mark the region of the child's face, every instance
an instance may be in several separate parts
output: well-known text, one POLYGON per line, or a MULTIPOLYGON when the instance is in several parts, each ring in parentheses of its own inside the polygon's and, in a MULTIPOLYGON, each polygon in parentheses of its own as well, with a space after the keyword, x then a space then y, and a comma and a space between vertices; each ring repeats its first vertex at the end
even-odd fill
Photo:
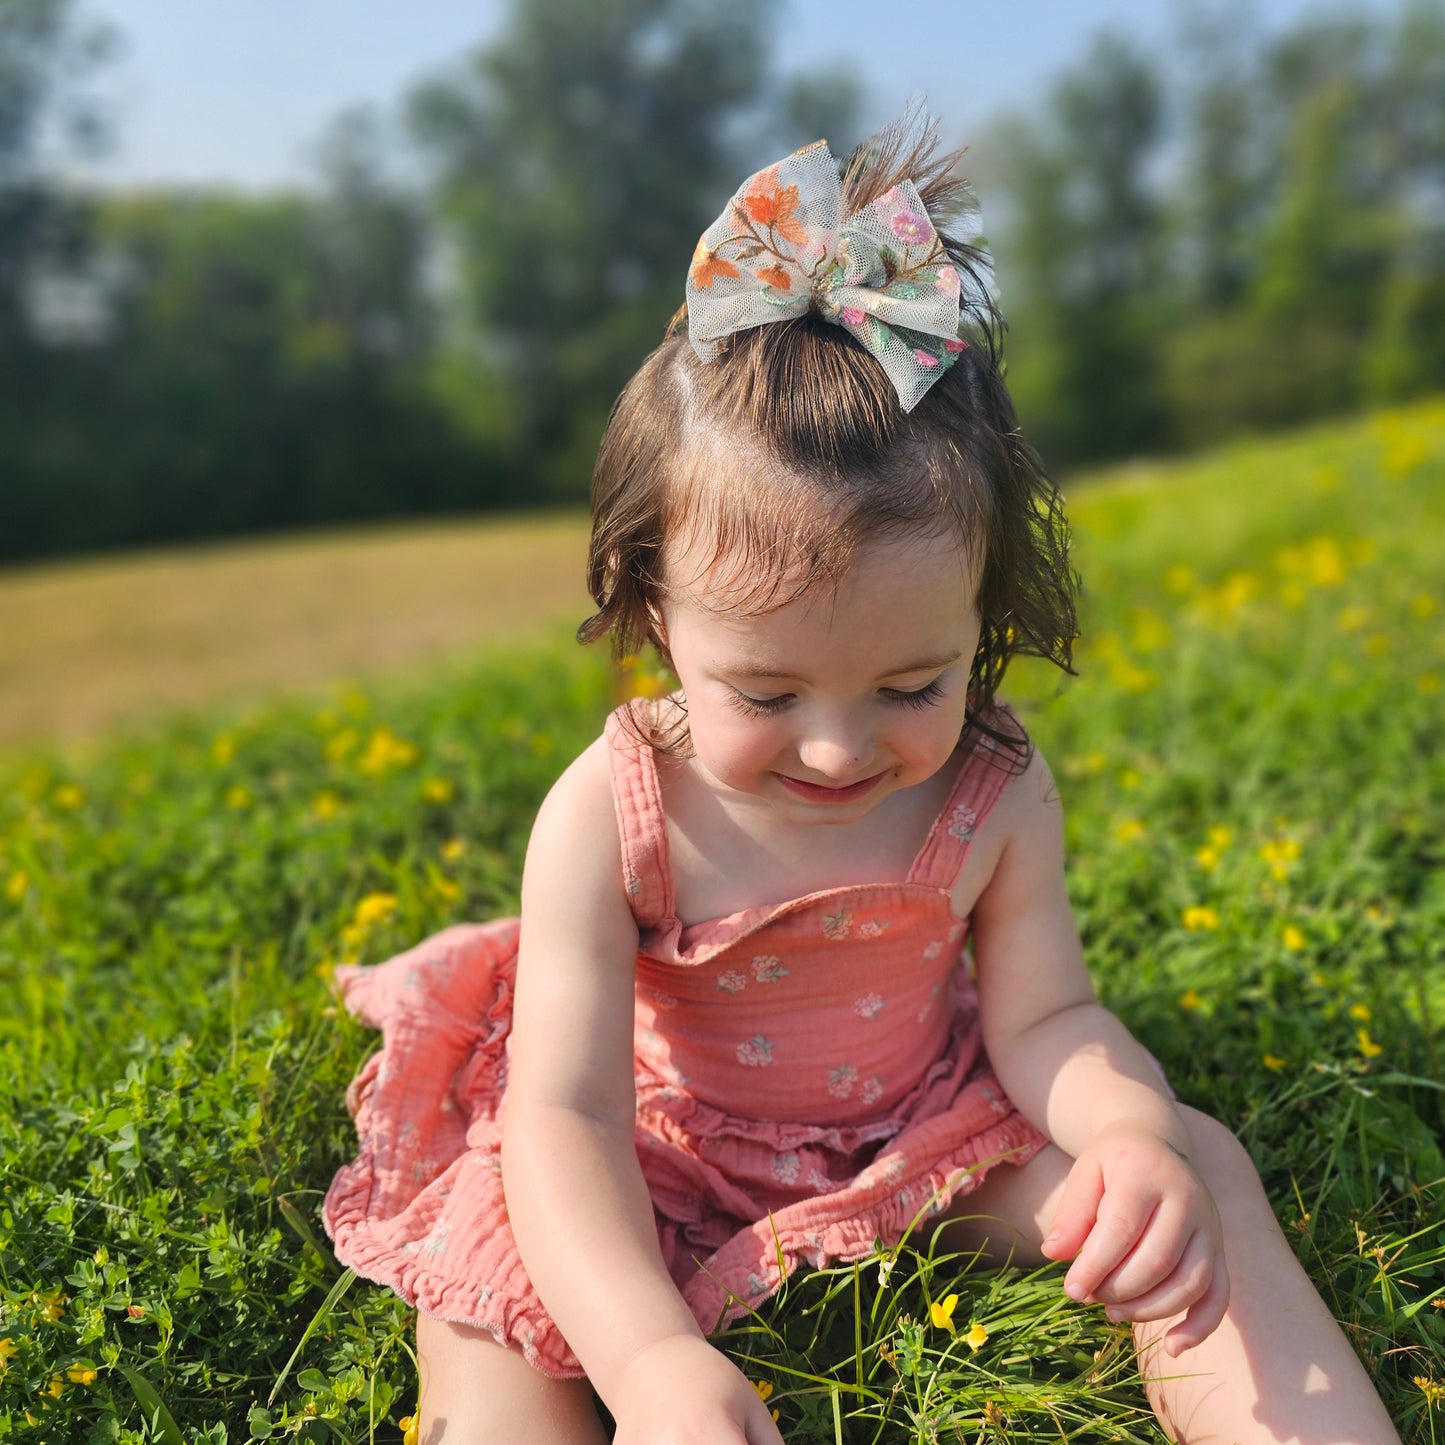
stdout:
POLYGON ((953 538, 913 537, 863 548, 835 590, 824 585, 760 617, 727 612, 727 594, 711 590, 708 575, 680 586, 697 571, 686 554, 667 562, 674 593, 662 609, 663 630, 686 701, 689 735, 698 768, 711 785, 761 799, 794 821, 844 824, 861 816, 890 794, 923 782, 947 762, 964 728, 969 675, 979 638, 976 565, 953 538))

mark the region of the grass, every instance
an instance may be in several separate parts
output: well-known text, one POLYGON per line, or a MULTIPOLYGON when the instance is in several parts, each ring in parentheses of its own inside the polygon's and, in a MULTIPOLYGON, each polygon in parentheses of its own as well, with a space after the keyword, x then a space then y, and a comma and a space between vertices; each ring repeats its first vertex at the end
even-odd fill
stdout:
MULTIPOLYGON (((561 764, 592 737, 617 688, 609 672, 558 632, 550 641, 410 683, 181 721, 80 752, 27 752, 0 765, 0 1308, 0 1439, 91 1442, 398 1439, 416 1389, 406 1309, 332 1262, 315 1222, 321 1191, 353 1145, 343 1090, 375 1041, 331 1004, 328 972, 342 958, 378 959, 448 922, 513 909, 530 813, 561 764)), ((1436 403, 1147 472, 1135 469, 1079 489, 1074 511, 1087 593, 1077 681, 1025 666, 1008 686, 1060 779, 1069 816, 1072 892, 1100 989, 1163 1063, 1180 1095, 1230 1122, 1253 1153, 1284 1227, 1411 1441, 1445 1435, 1445 1128, 1437 1024, 1445 1010, 1445 752, 1440 695, 1445 671, 1445 406, 1436 403)), ((776 1407, 789 1442, 1160 1441, 1133 1371, 1127 1332, 1063 1300, 1059 1270, 987 1272, 969 1260, 898 1248, 854 1265, 795 1278, 780 1298, 721 1337, 776 1407)))
POLYGON ((236 706, 239 700, 315 691, 319 679, 348 676, 369 684, 479 651, 505 638, 583 615, 587 523, 582 514, 551 514, 495 520, 377 527, 18 568, 0 574, 0 748, 48 740, 96 738, 203 707, 236 706))

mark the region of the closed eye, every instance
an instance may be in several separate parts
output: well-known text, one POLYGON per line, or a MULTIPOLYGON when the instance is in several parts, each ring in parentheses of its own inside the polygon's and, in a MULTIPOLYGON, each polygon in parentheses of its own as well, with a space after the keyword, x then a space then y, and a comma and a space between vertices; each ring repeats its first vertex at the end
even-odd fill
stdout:
POLYGON ((909 691, 893 689, 881 689, 882 696, 892 702, 916 709, 921 709, 934 705, 942 698, 944 691, 941 678, 936 678, 922 688, 909 691))
POLYGON ((756 698, 732 687, 729 692, 729 704, 746 716, 756 717, 775 714, 781 711, 793 701, 794 694, 782 694, 766 698, 756 698))

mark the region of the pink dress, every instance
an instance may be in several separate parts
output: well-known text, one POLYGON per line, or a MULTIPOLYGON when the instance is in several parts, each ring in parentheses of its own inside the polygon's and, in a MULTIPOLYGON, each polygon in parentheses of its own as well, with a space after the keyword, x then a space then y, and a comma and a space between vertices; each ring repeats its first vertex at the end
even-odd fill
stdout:
MULTIPOLYGON (((678 921, 654 754, 613 714, 606 727, 627 891, 640 930, 635 1012, 636 1145, 669 1271, 705 1331, 767 1298, 801 1261, 814 1267, 868 1255, 878 1237, 891 1245, 922 1215, 937 1214, 999 1162, 1023 1164, 1047 1141, 1005 1096, 984 1055, 974 986, 963 953, 968 924, 953 913, 950 893, 977 829, 1012 774, 987 741, 970 755, 904 882, 843 887, 685 927, 678 921)), ((487 1329, 549 1376, 578 1376, 581 1367, 531 1287, 509 1229, 500 1170, 501 1120, 519 920, 453 926, 381 965, 337 970, 347 1008, 384 1033, 383 1046, 363 1067, 349 1093, 362 1151, 335 1176, 323 1212, 340 1260, 432 1316, 487 1329)))

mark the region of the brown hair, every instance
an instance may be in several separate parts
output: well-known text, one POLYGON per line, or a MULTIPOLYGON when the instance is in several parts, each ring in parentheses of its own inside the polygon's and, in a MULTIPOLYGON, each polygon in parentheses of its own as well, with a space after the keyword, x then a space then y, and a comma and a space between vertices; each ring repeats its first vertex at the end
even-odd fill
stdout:
MULTIPOLYGON (((891 382, 877 361, 845 330, 814 313, 736 333, 713 363, 700 362, 685 333, 685 307, 617 400, 602 440, 593 476, 588 586, 598 609, 577 631, 585 643, 609 634, 619 657, 651 643, 667 658, 653 627, 665 591, 664 544, 700 540, 742 609, 766 611, 842 575, 859 546, 904 534, 955 534, 982 564, 977 604, 983 627, 970 675, 970 720, 985 731, 1008 661, 1017 653, 1043 656, 1072 672, 1076 579, 1068 560, 1068 532, 1057 490, 1019 428, 998 360, 1002 320, 990 301, 971 307, 970 342, 910 413, 903 412, 891 382)), ((986 256, 947 229, 968 203, 966 184, 953 173, 963 152, 937 154, 936 126, 903 122, 858 148, 844 172, 845 211, 858 210, 905 179, 913 180, 955 266, 981 283, 964 294, 985 295, 986 256)), ((1000 739, 1019 744, 1007 728, 1000 739)))

